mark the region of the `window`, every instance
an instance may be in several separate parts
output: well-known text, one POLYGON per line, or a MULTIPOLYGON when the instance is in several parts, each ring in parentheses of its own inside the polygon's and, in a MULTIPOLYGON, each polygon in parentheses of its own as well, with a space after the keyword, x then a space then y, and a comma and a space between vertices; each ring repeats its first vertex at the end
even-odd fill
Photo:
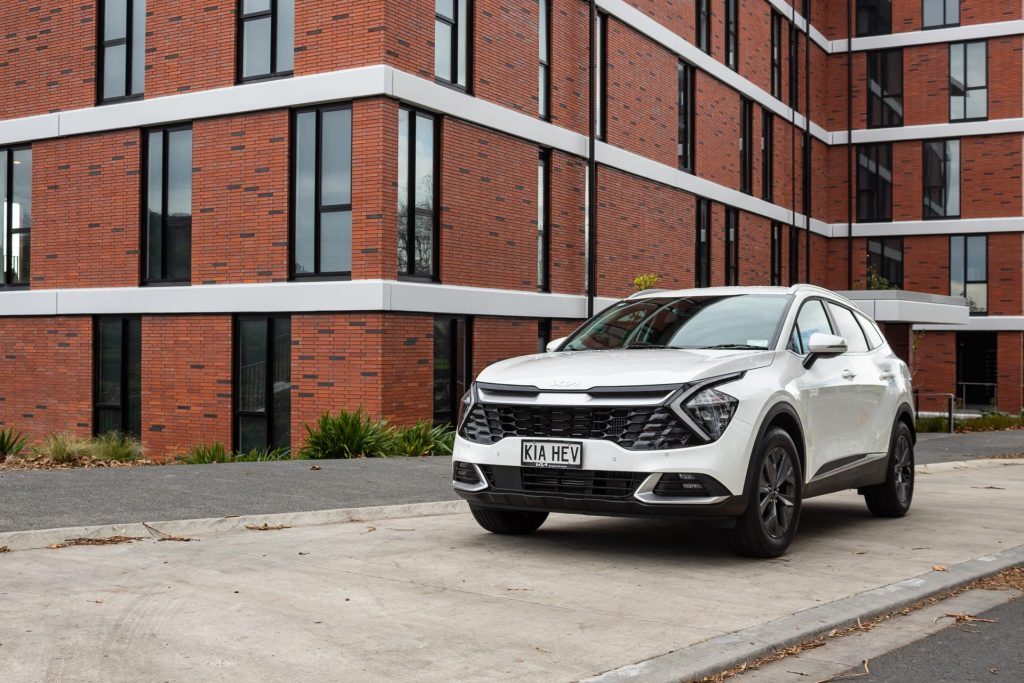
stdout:
POLYGON ((695 111, 695 99, 694 70, 692 66, 684 62, 679 62, 678 67, 679 108, 678 119, 678 162, 680 170, 694 172, 695 150, 694 133, 695 111))
POLYGON ((239 72, 241 81, 287 75, 292 72, 294 60, 294 0, 242 0, 239 15, 240 55, 239 72))
POLYGON ((435 76, 440 81, 463 88, 467 88, 469 79, 469 0, 436 0, 435 7, 435 76))
POLYGON ((770 285, 779 287, 782 283, 782 224, 778 222, 771 222, 770 251, 770 285))
POLYGON ((797 318, 790 344, 788 349, 802 355, 807 353, 810 345, 810 338, 814 333, 832 334, 832 328, 821 299, 813 299, 805 302, 801 308, 797 318))
POLYGON ((235 326, 235 368, 234 385, 235 407, 235 437, 236 451, 247 452, 256 449, 291 447, 291 322, 289 316, 237 316, 235 326))
POLYGON ((597 24, 595 28, 595 49, 596 57, 595 61, 597 73, 595 75, 595 107, 594 116, 595 134, 598 139, 602 140, 606 139, 606 109, 607 87, 607 35, 608 19, 606 14, 598 13, 597 24))
POLYGON ((773 201, 773 183, 774 175, 773 171, 774 157, 774 116, 770 110, 762 108, 761 155, 762 187, 762 200, 773 201))
POLYGON ((547 350, 547 346, 552 340, 552 320, 539 320, 538 323, 537 349, 537 353, 545 353, 547 350))
POLYGON ((892 158, 891 143, 879 143, 881 144, 857 145, 857 222, 882 222, 891 221, 892 193, 892 183, 891 162, 892 158))
POLYGON ((867 117, 868 126, 873 128, 903 125, 903 77, 902 72, 903 54, 901 49, 869 52, 867 56, 867 88, 868 92, 867 117))
POLYGON ((890 237, 886 238, 869 238, 867 244, 868 255, 867 263, 868 289, 878 289, 903 288, 903 256, 904 252, 903 239, 899 237, 890 237))
POLYGON ((949 80, 950 102, 950 121, 986 119, 988 114, 987 105, 987 44, 984 40, 979 42, 951 44, 949 50, 950 75, 949 80))
POLYGON ((472 327, 470 318, 459 316, 435 316, 434 321, 434 384, 433 415, 435 424, 451 424, 455 422, 458 402, 468 389, 472 377, 471 350, 472 327))
POLYGON ((738 0, 725 0, 726 51, 726 65, 730 68, 737 71, 739 70, 738 59, 739 43, 738 42, 739 24, 738 9, 738 0))
POLYGON ((550 0, 539 0, 539 69, 538 92, 538 113, 541 118, 547 120, 550 116, 550 33, 551 27, 550 0))
POLYGON ((538 210, 537 217, 537 274, 538 290, 543 291, 550 291, 549 275, 550 271, 550 242, 548 212, 548 207, 550 188, 550 151, 541 149, 539 156, 538 168, 537 203, 538 210))
POLYGON ((923 9, 922 7, 923 19, 922 24, 924 29, 954 26, 960 25, 960 0, 923 0, 923 9))
POLYGON ((3 268, 0 286, 28 286, 30 273, 30 236, 32 224, 31 202, 32 196, 32 152, 30 147, 0 148, 0 205, 2 212, 0 219, 0 262, 3 268))
POLYGON ((799 283, 800 279, 800 229, 795 225, 789 225, 788 255, 788 277, 790 285, 799 283))
POLYGON ((97 80, 100 85, 99 99, 101 103, 142 96, 144 88, 146 0, 103 0, 102 7, 101 43, 99 51, 100 74, 97 80))
POLYGON ((740 160, 740 191, 750 194, 752 193, 753 163, 753 103, 748 99, 741 96, 740 127, 740 138, 739 142, 740 160))
POLYGON ((809 131, 805 130, 802 134, 801 138, 802 154, 802 206, 803 214, 809 218, 812 214, 812 153, 813 149, 811 136, 809 131))
POLYGON ((771 94, 781 100, 782 93, 782 15, 772 9, 771 16, 771 44, 770 48, 771 56, 771 94))
POLYGON ((856 320, 852 311, 845 307, 829 302, 828 307, 837 326, 839 335, 845 339, 848 352, 857 353, 863 353, 869 350, 867 341, 864 334, 856 320))
POLYGON ((967 299, 972 314, 986 313, 988 288, 987 277, 987 235, 961 235, 950 237, 950 295, 963 297, 967 299))
POLYGON ((729 206, 726 211, 725 238, 725 285, 730 286, 735 286, 739 284, 739 210, 729 206))
POLYGON ((941 218, 960 217, 960 140, 923 141, 923 218, 941 218))
POLYGON ((711 205, 709 200, 697 198, 696 250, 695 287, 710 287, 711 271, 710 223, 711 217, 711 205))
POLYGON ((435 119, 431 114, 401 107, 399 114, 398 205, 399 222, 398 253, 399 274, 425 278, 437 278, 437 262, 435 257, 436 227, 436 184, 435 119))
POLYGON ((701 50, 710 54, 711 50, 711 21, 712 17, 711 6, 711 0, 695 0, 696 18, 695 24, 696 28, 696 37, 697 47, 701 50))
POLYGON ((351 273, 352 259, 352 110, 349 104, 302 110, 295 113, 293 144, 294 189, 293 232, 293 276, 343 276, 351 273))
POLYGON ((857 37, 887 34, 891 33, 892 0, 857 0, 856 7, 856 33, 857 37))
POLYGON ((192 130, 190 126, 150 130, 146 138, 146 209, 143 245, 144 263, 143 283, 188 283, 191 278, 192 176, 192 130))
POLYGON ((141 433, 141 325, 139 317, 105 317, 96 318, 94 325, 94 433, 98 435, 113 432, 126 434, 140 439, 141 433))
POLYGON ((795 111, 800 111, 799 94, 799 63, 800 59, 799 54, 799 32, 795 25, 790 24, 789 31, 789 95, 790 105, 795 111))
POLYGON ((880 347, 885 343, 874 322, 865 315, 859 311, 855 310, 854 314, 864 333, 867 340, 868 346, 872 350, 880 347))

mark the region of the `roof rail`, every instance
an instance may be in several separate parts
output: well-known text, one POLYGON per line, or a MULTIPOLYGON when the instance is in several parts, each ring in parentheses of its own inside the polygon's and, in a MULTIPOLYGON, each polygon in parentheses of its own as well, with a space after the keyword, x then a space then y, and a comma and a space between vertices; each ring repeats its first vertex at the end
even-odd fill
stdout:
POLYGON ((636 298, 643 295, 654 294, 662 292, 669 291, 669 290, 662 288, 657 289, 646 289, 635 292, 625 298, 628 300, 636 298))

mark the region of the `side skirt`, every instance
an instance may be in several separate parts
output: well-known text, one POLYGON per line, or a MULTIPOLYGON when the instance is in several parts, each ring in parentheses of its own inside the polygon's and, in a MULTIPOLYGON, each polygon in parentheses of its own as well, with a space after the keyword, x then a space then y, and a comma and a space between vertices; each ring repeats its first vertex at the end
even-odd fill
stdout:
POLYGON ((825 464, 805 486, 803 497, 809 498, 849 489, 859 488, 883 483, 886 479, 888 458, 888 453, 878 453, 852 456, 825 464))

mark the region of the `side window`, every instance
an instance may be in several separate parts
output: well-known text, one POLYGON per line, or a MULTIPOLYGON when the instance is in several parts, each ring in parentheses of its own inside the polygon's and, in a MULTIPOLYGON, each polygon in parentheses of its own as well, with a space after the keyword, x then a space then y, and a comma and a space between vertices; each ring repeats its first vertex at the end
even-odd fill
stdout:
POLYGON ((882 346, 885 342, 875 325, 868 317, 858 312, 855 312, 856 318, 865 334, 871 349, 876 349, 882 346))
POLYGON ((828 305, 834 319, 839 329, 839 335, 845 338, 849 352, 858 353, 868 352, 868 345, 864 335, 854 316, 853 312, 842 306, 837 305, 830 302, 828 305))
POLYGON ((795 341, 799 342, 800 348, 795 351, 803 355, 808 348, 811 335, 817 333, 832 334, 832 329, 821 300, 814 299, 804 303, 798 315, 794 330, 795 341))

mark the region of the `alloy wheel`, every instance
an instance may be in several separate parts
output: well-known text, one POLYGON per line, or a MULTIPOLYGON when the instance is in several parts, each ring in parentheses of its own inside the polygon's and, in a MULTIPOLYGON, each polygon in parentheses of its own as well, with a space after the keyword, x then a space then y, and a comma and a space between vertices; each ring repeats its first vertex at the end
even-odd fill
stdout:
POLYGON ((797 487, 796 472, 788 453, 782 447, 775 447, 766 455, 759 478, 758 499, 762 525, 767 535, 777 539, 784 537, 792 524, 796 508, 796 497, 797 487))
POLYGON ((898 438, 896 445, 896 451, 894 461, 894 473, 895 491, 900 504, 906 506, 909 502, 913 484, 913 461, 909 439, 902 433, 898 438))

